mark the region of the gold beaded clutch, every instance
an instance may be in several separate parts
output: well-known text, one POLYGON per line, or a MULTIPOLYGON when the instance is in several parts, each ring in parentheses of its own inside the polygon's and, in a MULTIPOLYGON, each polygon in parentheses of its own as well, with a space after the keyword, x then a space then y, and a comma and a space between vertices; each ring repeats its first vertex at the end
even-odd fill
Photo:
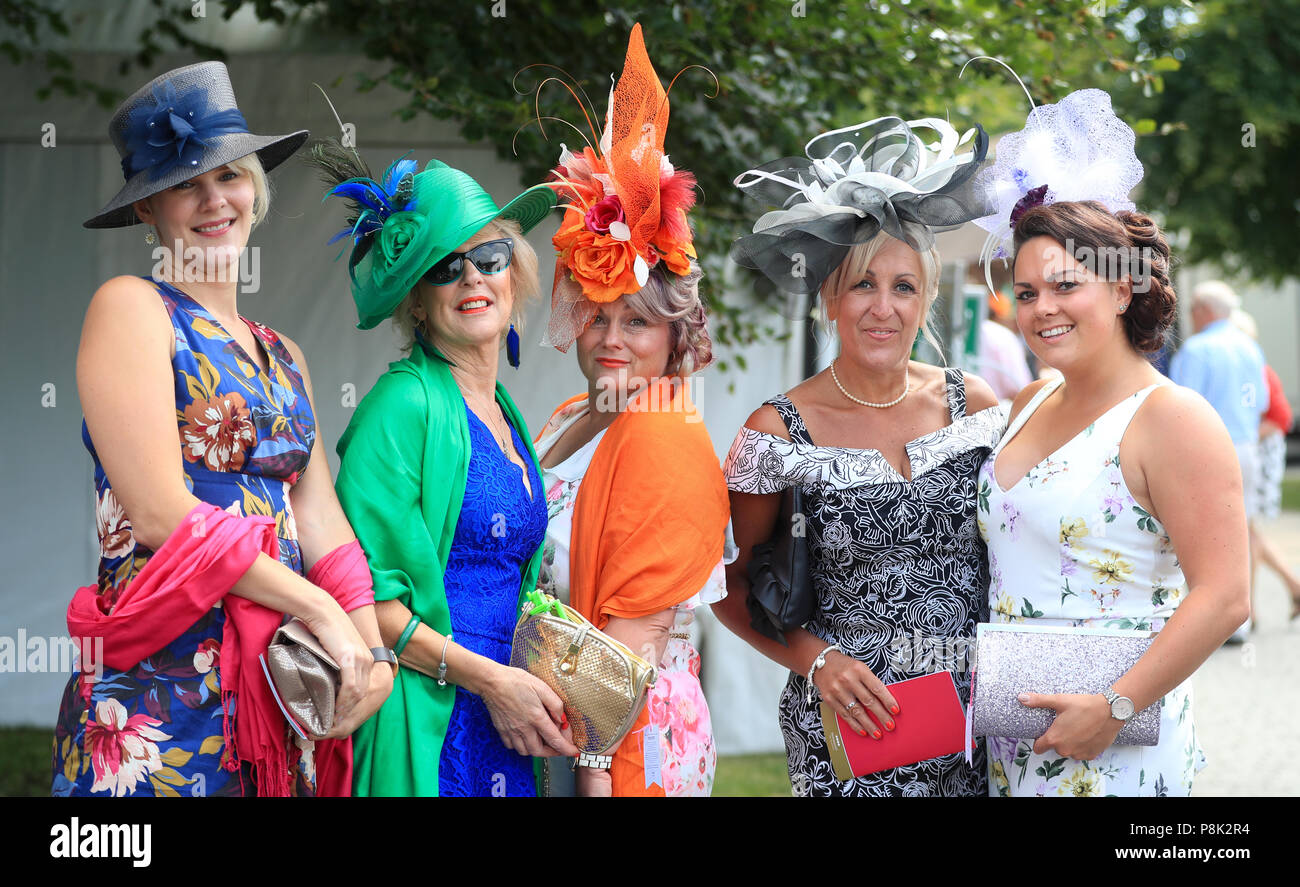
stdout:
POLYGON ((514 633, 510 665, 527 671, 550 686, 563 701, 575 742, 580 751, 599 755, 618 745, 639 716, 657 676, 656 669, 617 640, 600 631, 577 611, 539 591, 526 594, 523 611, 514 633))

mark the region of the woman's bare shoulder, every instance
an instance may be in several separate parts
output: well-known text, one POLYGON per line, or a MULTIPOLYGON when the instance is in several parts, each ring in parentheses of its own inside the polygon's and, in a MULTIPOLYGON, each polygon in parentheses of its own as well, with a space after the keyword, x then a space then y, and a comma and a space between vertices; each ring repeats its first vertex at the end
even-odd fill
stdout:
POLYGON ((83 342, 103 336, 112 340, 117 348, 127 345, 151 347, 149 343, 167 343, 170 352, 173 337, 167 310, 154 284, 142 278, 129 276, 119 276, 110 279, 100 286, 93 295, 87 308, 82 333, 83 342))
POLYGON ((745 428, 786 440, 790 440, 789 432, 784 422, 774 407, 765 403, 752 413, 744 424, 745 428))
POLYGON ((1035 380, 1019 392, 1013 400, 1008 416, 1008 424, 1013 421, 1023 408, 1047 385, 1051 383, 1054 379, 1049 378, 1035 380))

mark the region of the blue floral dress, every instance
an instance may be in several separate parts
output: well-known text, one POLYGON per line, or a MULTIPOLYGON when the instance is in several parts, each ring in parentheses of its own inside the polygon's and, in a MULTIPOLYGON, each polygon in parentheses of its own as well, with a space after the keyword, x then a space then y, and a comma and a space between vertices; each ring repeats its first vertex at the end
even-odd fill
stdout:
MULTIPOLYGON (((53 751, 53 794, 113 796, 254 794, 255 788, 247 769, 229 772, 221 706, 220 661, 225 615, 220 601, 194 625, 127 672, 105 667, 86 704, 79 670, 69 678, 57 720, 53 751)), ((316 432, 314 418, 298 367, 274 330, 246 320, 268 357, 269 370, 262 370, 200 304, 165 282, 153 281, 171 319, 175 336, 174 373, 178 436, 186 485, 197 498, 239 516, 262 515, 275 517, 280 561, 300 574, 304 570, 288 492, 307 467, 316 432)), ((83 421, 83 440, 94 461, 99 544, 98 593, 109 610, 153 553, 135 540, 130 523, 114 494, 83 421)), ((315 779, 311 744, 296 739, 297 794, 311 794, 315 779)))
MULTIPOLYGON (((520 469, 504 455, 490 431, 466 406, 471 450, 465 494, 445 572, 445 589, 455 643, 500 664, 508 664, 517 614, 523 569, 544 540, 547 524, 547 505, 538 468, 528 457, 529 489, 525 490, 520 469)), ((439 795, 445 797, 534 796, 536 792, 532 758, 520 755, 504 746, 482 699, 458 687, 439 765, 439 795)), ((511 425, 512 442, 518 453, 528 454, 527 447, 511 425)))

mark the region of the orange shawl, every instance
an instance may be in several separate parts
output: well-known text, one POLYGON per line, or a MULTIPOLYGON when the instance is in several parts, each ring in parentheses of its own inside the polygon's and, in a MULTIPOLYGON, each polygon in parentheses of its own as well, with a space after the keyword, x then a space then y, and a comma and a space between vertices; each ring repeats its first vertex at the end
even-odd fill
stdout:
MULTIPOLYGON (((721 469, 703 422, 682 382, 662 378, 636 397, 607 430, 579 487, 574 511, 570 555, 570 605, 603 629, 611 616, 631 619, 660 612, 688 600, 704 586, 723 553, 723 539, 729 515, 728 495, 721 469)), ((661 784, 645 788, 641 731, 648 725, 648 711, 644 711, 615 754, 612 772, 615 796, 664 796, 661 784)))

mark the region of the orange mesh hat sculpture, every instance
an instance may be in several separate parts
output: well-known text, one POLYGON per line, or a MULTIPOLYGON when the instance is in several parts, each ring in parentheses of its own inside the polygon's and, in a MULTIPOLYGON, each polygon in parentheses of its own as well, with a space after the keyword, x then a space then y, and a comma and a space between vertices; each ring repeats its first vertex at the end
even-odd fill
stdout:
POLYGON ((545 343, 565 352, 591 321, 600 305, 641 290, 652 268, 662 262, 668 271, 683 278, 699 277, 692 260, 696 257, 687 213, 695 204, 695 177, 688 172, 675 170, 663 150, 670 109, 667 95, 647 55, 639 23, 631 31, 624 69, 611 93, 603 133, 596 133, 597 149, 589 144, 576 154, 565 146, 549 183, 563 204, 564 219, 552 242, 558 253, 553 291, 551 317, 545 343))

